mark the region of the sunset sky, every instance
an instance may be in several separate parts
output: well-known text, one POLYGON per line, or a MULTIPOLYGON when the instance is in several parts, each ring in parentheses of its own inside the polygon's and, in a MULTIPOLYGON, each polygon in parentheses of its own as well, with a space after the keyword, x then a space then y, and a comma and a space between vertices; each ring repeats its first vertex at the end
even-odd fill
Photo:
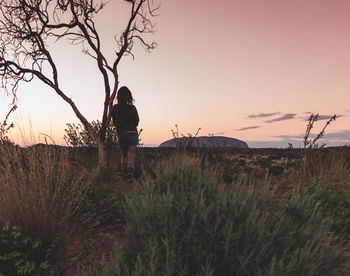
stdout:
MULTIPOLYGON (((200 135, 213 134, 236 138, 247 142, 250 147, 287 147, 289 141, 296 145, 305 132, 308 117, 312 111, 321 115, 313 132, 315 133, 321 129, 329 116, 336 114, 340 117, 328 127, 325 138, 329 145, 350 144, 350 0, 162 0, 160 15, 153 20, 157 25, 156 33, 146 38, 158 42, 158 47, 149 54, 140 47, 134 48, 135 60, 125 56, 120 68, 120 85, 127 85, 133 93, 140 117, 141 139, 144 146, 155 146, 172 137, 171 129, 177 124, 181 133, 194 133, 201 127, 200 135)), ((18 94, 18 108, 12 119, 21 131, 26 133, 33 132, 35 142, 43 141, 42 133, 50 135, 58 145, 63 143, 65 123, 79 123, 69 105, 56 95, 54 91, 37 81, 28 84, 21 85, 18 94)), ((61 42, 52 46, 61 75, 60 79, 64 90, 75 102, 83 114, 90 120, 101 120, 103 103, 103 83, 94 61, 81 52, 81 47, 61 42)), ((97 18, 97 26, 104 39, 103 44, 107 56, 114 57, 114 34, 118 34, 126 24, 128 3, 120 0, 112 0, 97 18)), ((1 91, 0 98, 0 120, 6 115, 10 99, 1 91)), ((15 129, 12 134, 15 138, 15 129)))

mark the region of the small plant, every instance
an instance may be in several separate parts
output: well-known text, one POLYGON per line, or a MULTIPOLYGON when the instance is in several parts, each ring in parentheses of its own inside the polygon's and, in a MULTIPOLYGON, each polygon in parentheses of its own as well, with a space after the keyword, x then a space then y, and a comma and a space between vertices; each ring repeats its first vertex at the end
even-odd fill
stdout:
POLYGON ((308 191, 314 193, 315 197, 325 208, 324 215, 331 217, 335 220, 332 225, 332 229, 336 234, 340 235, 344 234, 350 237, 350 212, 349 208, 350 204, 350 192, 344 188, 343 183, 324 183, 316 178, 315 179, 315 185, 308 191))
POLYGON ((335 220, 331 228, 338 234, 345 231, 350 237, 350 213, 349 209, 350 203, 350 172, 349 151, 345 149, 332 149, 334 150, 324 149, 313 154, 312 157, 307 159, 306 169, 301 171, 299 180, 303 185, 305 191, 311 194, 314 194, 317 200, 321 202, 322 206, 325 206, 325 215, 330 216, 335 220))
POLYGON ((308 123, 304 137, 304 149, 309 148, 322 148, 326 146, 326 144, 324 143, 320 146, 319 147, 318 140, 320 139, 324 136, 326 128, 330 125, 331 122, 336 120, 337 116, 336 114, 329 119, 326 123, 323 128, 314 139, 311 139, 309 138, 311 129, 313 128, 314 124, 318 119, 319 118, 319 114, 317 113, 316 115, 312 113, 309 118, 308 123))
POLYGON ((324 136, 326 128, 330 125, 331 122, 336 120, 337 117, 336 114, 329 119, 326 123, 321 131, 313 139, 309 138, 311 130, 314 126, 314 123, 318 120, 319 116, 319 114, 314 114, 312 113, 309 118, 305 133, 303 142, 304 146, 303 151, 302 166, 303 166, 302 170, 303 170, 305 174, 307 170, 307 163, 310 158, 309 154, 310 150, 314 149, 323 148, 327 145, 324 143, 320 146, 319 147, 318 141, 324 136))
MULTIPOLYGON (((179 131, 178 126, 179 125, 175 124, 175 130, 172 129, 171 131, 174 138, 176 148, 182 150, 187 149, 193 146, 193 144, 197 137, 201 128, 198 128, 197 132, 193 135, 189 133, 188 132, 188 136, 185 136, 185 135, 181 133, 180 135, 179 131)), ((198 147, 198 144, 197 145, 198 147)))
POLYGON ((43 273, 46 275, 53 275, 54 271, 54 266, 50 262, 50 248, 44 248, 42 242, 38 239, 33 239, 32 237, 23 234, 18 226, 14 226, 7 223, 0 228, 0 273, 6 273, 15 272, 19 275, 38 275, 43 273))
MULTIPOLYGON (((89 132, 80 124, 76 125, 73 123, 66 123, 67 127, 65 130, 66 134, 64 135, 64 139, 69 146, 78 147, 96 147, 97 145, 89 132)), ((116 130, 111 120, 106 130, 106 145, 114 145, 118 144, 118 142, 116 130)), ((96 132, 98 133, 102 125, 98 119, 97 121, 92 121, 92 125, 96 132)))
POLYGON ((139 142, 137 146, 137 147, 141 148, 139 147, 143 147, 143 143, 140 141, 142 141, 141 136, 141 134, 143 131, 142 127, 138 132, 139 140, 139 142))
POLYGON ((0 122, 0 145, 3 144, 7 143, 9 142, 8 133, 11 128, 14 128, 14 123, 8 124, 7 120, 9 119, 10 114, 16 110, 17 108, 17 106, 15 104, 10 110, 5 117, 4 121, 2 122, 0 122))

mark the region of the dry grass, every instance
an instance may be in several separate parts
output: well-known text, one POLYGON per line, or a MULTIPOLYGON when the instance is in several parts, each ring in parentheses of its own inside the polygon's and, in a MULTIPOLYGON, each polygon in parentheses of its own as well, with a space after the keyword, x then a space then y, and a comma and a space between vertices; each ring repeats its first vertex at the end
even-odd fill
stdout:
POLYGON ((350 268, 349 260, 340 249, 332 246, 331 241, 329 219, 323 216, 322 210, 312 195, 302 194, 296 191, 287 199, 282 199, 279 209, 271 214, 273 199, 269 185, 257 185, 252 181, 234 181, 228 190, 216 168, 203 166, 202 160, 186 155, 179 155, 159 162, 155 169, 155 178, 145 178, 143 182, 143 190, 128 198, 125 206, 126 232, 129 242, 122 247, 116 247, 116 253, 112 263, 85 275, 299 275, 346 275, 350 268))
POLYGON ((51 243, 57 233, 69 233, 75 230, 72 226, 82 219, 78 217, 81 213, 82 205, 89 183, 85 173, 80 168, 80 173, 74 172, 70 166, 66 150, 55 147, 50 148, 37 146, 28 148, 21 148, 10 145, 5 145, 0 148, 0 222, 1 224, 9 222, 20 227, 24 232, 36 237, 40 237, 41 241, 51 243))
POLYGON ((302 186, 307 185, 314 182, 318 182, 330 184, 334 184, 341 185, 345 190, 350 190, 350 169, 348 157, 349 154, 348 151, 342 150, 344 151, 332 151, 324 153, 325 152, 315 152, 310 155, 309 154, 300 169, 299 182, 302 186))

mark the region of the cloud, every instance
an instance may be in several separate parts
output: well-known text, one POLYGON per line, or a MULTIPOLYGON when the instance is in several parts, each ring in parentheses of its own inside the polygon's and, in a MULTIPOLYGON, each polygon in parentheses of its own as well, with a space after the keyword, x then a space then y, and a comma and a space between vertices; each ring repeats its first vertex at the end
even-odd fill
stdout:
POLYGON ((253 118, 263 118, 270 117, 281 113, 279 112, 276 112, 272 113, 264 113, 254 114, 248 115, 248 118, 252 119, 253 118))
POLYGON ((294 119, 296 115, 295 113, 287 113, 281 116, 280 117, 265 121, 265 123, 271 123, 281 121, 287 120, 294 119))
MULTIPOLYGON (((285 139, 287 140, 278 140, 258 141, 246 141, 249 147, 252 148, 287 148, 290 142, 295 148, 303 148, 303 142, 298 140, 291 140, 285 139)), ((340 141, 328 141, 322 140, 320 143, 321 146, 323 142, 326 142, 326 147, 340 146, 344 146, 345 145, 350 146, 348 143, 340 141)))
POLYGON ((246 141, 250 149, 251 148, 286 148, 288 147, 288 143, 292 143, 294 147, 302 147, 302 143, 298 141, 284 140, 274 140, 260 141, 248 140, 246 141))
MULTIPOLYGON (((328 120, 332 117, 334 116, 332 115, 319 115, 318 117, 318 121, 327 120, 328 120)), ((310 116, 306 116, 308 117, 303 117, 301 118, 305 121, 309 121, 310 116)), ((340 118, 345 116, 341 114, 336 116, 338 117, 336 118, 340 118)))
MULTIPOLYGON (((292 143, 293 146, 297 148, 304 148, 303 140, 305 134, 301 134, 291 135, 283 135, 269 136, 275 140, 259 141, 247 141, 249 148, 288 148, 288 143, 292 143)), ((345 145, 350 146, 350 129, 345 130, 327 133, 318 141, 319 145, 326 143, 326 147, 337 146, 343 146, 345 145)), ((315 138, 317 134, 314 133, 309 135, 311 139, 315 138)))
POLYGON ((238 131, 243 131, 247 130, 260 128, 260 126, 248 126, 250 127, 245 127, 237 129, 235 130, 238 131))
MULTIPOLYGON (((247 141, 249 148, 287 148, 290 142, 295 148, 304 148, 303 140, 304 134, 298 134, 296 135, 284 135, 270 136, 275 140, 259 141, 247 141)), ((326 144, 326 147, 339 146, 343 146, 345 145, 350 146, 350 129, 346 130, 338 131, 337 132, 325 133, 324 137, 317 141, 319 145, 326 144)), ((316 134, 311 134, 310 137, 312 139, 316 137, 316 134)))
MULTIPOLYGON (((329 133, 326 131, 322 139, 325 140, 333 142, 350 142, 350 129, 348 130, 344 130, 335 132, 331 132, 329 133)), ((297 135, 281 135, 273 136, 271 137, 277 138, 283 140, 288 140, 292 139, 295 140, 299 140, 303 139, 305 134, 301 134, 297 135)), ((310 134, 310 138, 315 138, 318 133, 312 133, 314 134, 310 134)))
POLYGON ((336 132, 327 133, 327 130, 324 136, 324 139, 330 140, 345 141, 350 142, 350 129, 348 130, 344 130, 336 132))
POLYGON ((305 134, 302 134, 298 135, 281 135, 271 136, 273 137, 284 140, 295 139, 303 139, 305 134))

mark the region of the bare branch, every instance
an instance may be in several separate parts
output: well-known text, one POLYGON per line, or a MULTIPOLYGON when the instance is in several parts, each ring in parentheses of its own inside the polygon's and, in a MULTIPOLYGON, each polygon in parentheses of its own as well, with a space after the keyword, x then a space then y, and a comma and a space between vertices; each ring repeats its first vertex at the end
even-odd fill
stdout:
POLYGON ((35 77, 53 89, 56 93, 68 103, 82 123, 96 141, 104 142, 106 129, 111 118, 111 112, 118 88, 119 82, 118 65, 123 56, 130 55, 134 58, 133 49, 135 42, 139 42, 146 51, 154 49, 157 45, 154 41, 148 42, 143 35, 154 33, 155 25, 150 18, 154 17, 159 8, 152 0, 119 0, 126 1, 130 6, 130 15, 125 28, 121 33, 119 38, 115 37, 116 43, 116 57, 111 60, 107 60, 106 55, 102 51, 100 34, 95 23, 95 17, 107 4, 102 0, 0 0, 0 84, 7 92, 11 91, 15 102, 18 87, 21 82, 31 82, 35 77), (103 92, 105 96, 103 105, 102 126, 97 134, 92 126, 80 112, 74 102, 62 91, 60 83, 60 76, 51 47, 56 41, 66 41, 74 45, 79 45, 87 56, 95 60, 98 69, 104 80, 103 92))
POLYGON ((156 16, 156 11, 158 11, 161 5, 155 6, 154 5, 153 1, 147 0, 125 0, 131 4, 131 12, 129 20, 127 25, 125 29, 121 34, 119 39, 115 39, 120 48, 118 52, 116 53, 117 57, 113 65, 113 69, 116 70, 119 63, 123 55, 127 55, 131 54, 134 44, 135 39, 139 41, 144 48, 148 51, 153 49, 158 45, 154 42, 148 43, 143 38, 141 39, 141 35, 153 33, 156 27, 148 17, 150 16, 152 17, 156 16))

